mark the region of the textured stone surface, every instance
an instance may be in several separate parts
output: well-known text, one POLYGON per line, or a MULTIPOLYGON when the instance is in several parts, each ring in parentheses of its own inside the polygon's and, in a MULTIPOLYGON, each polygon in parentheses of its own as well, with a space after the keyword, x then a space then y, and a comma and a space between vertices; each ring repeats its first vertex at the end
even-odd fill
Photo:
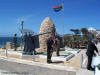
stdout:
POLYGON ((47 39, 50 37, 54 37, 55 33, 53 32, 55 32, 55 28, 54 24, 49 17, 48 17, 44 19, 42 23, 40 29, 40 33, 39 31, 40 35, 42 33, 52 32, 47 34, 41 35, 39 36, 40 50, 40 52, 45 52, 47 48, 46 43, 47 39))
POLYGON ((7 42, 6 48, 9 49, 13 48, 11 46, 11 42, 7 42))

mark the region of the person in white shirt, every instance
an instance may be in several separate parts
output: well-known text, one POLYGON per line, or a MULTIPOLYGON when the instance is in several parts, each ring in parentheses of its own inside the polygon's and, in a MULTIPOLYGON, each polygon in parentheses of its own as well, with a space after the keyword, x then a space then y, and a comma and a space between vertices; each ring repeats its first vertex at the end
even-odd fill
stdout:
POLYGON ((98 41, 96 45, 97 48, 99 53, 100 53, 100 38, 98 38, 97 37, 98 41))

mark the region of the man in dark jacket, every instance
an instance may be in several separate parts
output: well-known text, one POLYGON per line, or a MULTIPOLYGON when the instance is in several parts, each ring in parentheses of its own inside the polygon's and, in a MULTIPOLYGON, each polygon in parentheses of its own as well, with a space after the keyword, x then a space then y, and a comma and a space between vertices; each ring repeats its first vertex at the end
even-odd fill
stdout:
POLYGON ((54 42, 52 37, 50 37, 47 41, 47 63, 51 63, 52 61, 51 62, 51 58, 53 51, 53 44, 54 42))
POLYGON ((90 41, 90 42, 87 49, 86 55, 88 56, 88 60, 87 69, 90 70, 95 70, 91 67, 91 63, 92 61, 93 55, 95 55, 94 51, 96 51, 99 55, 96 45, 95 47, 96 41, 97 40, 94 40, 90 41))

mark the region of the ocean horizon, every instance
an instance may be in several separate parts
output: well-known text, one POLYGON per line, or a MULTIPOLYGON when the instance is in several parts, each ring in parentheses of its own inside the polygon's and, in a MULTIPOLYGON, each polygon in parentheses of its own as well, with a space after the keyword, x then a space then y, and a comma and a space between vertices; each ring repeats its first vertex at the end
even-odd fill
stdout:
MULTIPOLYGON (((0 37, 0 47, 4 46, 3 45, 4 42, 6 45, 7 42, 11 42, 12 44, 14 37, 0 37)), ((20 44, 21 40, 20 36, 19 38, 18 36, 17 39, 18 44, 20 44)))

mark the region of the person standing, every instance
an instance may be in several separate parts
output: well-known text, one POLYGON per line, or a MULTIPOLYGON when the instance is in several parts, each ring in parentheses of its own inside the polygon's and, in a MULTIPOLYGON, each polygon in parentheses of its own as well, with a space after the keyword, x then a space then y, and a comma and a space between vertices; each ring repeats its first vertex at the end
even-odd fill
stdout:
POLYGON ((96 45, 97 48, 99 53, 100 53, 100 38, 97 38, 98 41, 96 45))
POLYGON ((55 43, 56 55, 59 56, 60 46, 60 41, 57 37, 55 40, 55 43))
POLYGON ((14 41, 13 39, 14 47, 15 52, 17 48, 17 34, 14 34, 14 41))
POLYGON ((99 54, 96 46, 94 45, 97 44, 96 40, 92 40, 91 42, 90 40, 90 44, 89 42, 86 54, 88 56, 88 60, 87 69, 90 70, 94 70, 94 67, 93 69, 91 65, 93 56, 95 56, 94 50, 95 51, 97 51, 95 52, 99 54))
POLYGON ((51 63, 52 62, 51 59, 53 51, 53 46, 54 42, 52 37, 50 37, 47 41, 47 63, 51 63))

